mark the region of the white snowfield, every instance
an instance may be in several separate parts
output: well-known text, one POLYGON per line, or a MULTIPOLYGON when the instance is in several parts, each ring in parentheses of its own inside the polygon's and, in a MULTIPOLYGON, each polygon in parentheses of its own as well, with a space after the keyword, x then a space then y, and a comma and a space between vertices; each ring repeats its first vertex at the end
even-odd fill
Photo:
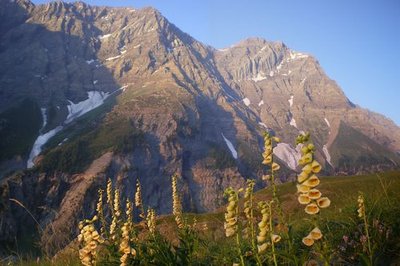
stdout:
POLYGON ((272 150, 276 156, 287 164, 287 166, 293 170, 295 170, 298 165, 298 161, 301 157, 300 149, 300 145, 299 145, 295 148, 293 148, 290 144, 284 143, 278 143, 276 147, 272 150))
POLYGON ((248 98, 244 98, 243 101, 246 106, 249 106, 251 102, 250 101, 248 98))
POLYGON ((229 149, 231 153, 235 160, 236 158, 237 160, 238 156, 237 151, 235 149, 232 143, 225 137, 223 133, 221 133, 222 136, 229 149))
MULTIPOLYGON (((326 143, 324 146, 323 144, 323 151, 327 161, 331 166, 333 166, 331 162, 331 157, 326 143)), ((329 128, 331 127, 329 120, 325 117, 324 119, 326 123, 329 128)), ((329 133, 330 134, 331 134, 330 130, 329 133)))
POLYGON ((327 146, 328 145, 323 145, 323 151, 325 156, 328 163, 332 166, 330 153, 329 152, 327 146))
MULTIPOLYGON (((71 122, 75 119, 94 109, 103 104, 105 99, 111 95, 110 93, 106 93, 98 91, 88 91, 88 99, 82 101, 75 104, 71 101, 69 101, 70 105, 67 106, 68 110, 68 116, 64 122, 64 126, 65 125, 71 122)), ((42 150, 42 147, 46 144, 48 140, 54 136, 63 129, 63 126, 59 126, 43 134, 39 135, 35 141, 27 162, 27 168, 30 168, 34 166, 34 160, 37 155, 39 155, 42 150)), ((46 109, 42 108, 43 123, 41 131, 43 130, 47 123, 46 109)), ((124 89, 125 86, 119 89, 124 89)))
POLYGON ((82 101, 77 103, 76 104, 71 101, 69 101, 70 105, 67 106, 68 110, 68 115, 65 124, 67 124, 71 122, 75 119, 103 104, 105 99, 111 94, 103 92, 97 91, 88 91, 88 99, 82 101))

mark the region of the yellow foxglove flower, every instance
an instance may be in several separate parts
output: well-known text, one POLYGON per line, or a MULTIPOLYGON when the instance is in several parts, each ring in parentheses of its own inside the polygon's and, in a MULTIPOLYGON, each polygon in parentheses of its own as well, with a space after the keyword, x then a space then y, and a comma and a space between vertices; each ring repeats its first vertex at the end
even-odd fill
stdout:
POLYGON ((268 247, 271 245, 267 242, 264 243, 260 245, 257 245, 258 253, 261 254, 265 252, 268 248, 268 247))
POLYGON ((265 158, 264 159, 262 163, 262 164, 266 165, 272 163, 272 155, 270 155, 265 158))
POLYGON ((313 151, 315 150, 315 148, 314 144, 310 143, 307 145, 308 150, 313 151))
POLYGON ((302 183, 308 179, 309 175, 304 172, 302 172, 298 175, 297 179, 298 183, 302 183))
POLYGON ((304 164, 308 164, 311 163, 313 158, 312 153, 309 152, 302 156, 302 160, 304 164))
POLYGON ((274 234, 271 235, 271 240, 273 243, 277 243, 281 240, 281 236, 274 234))
POLYGON ((326 208, 330 206, 331 202, 328 197, 322 197, 318 199, 317 202, 318 206, 321 208, 326 208))
POLYGON ((313 203, 311 203, 307 205, 305 209, 305 211, 306 213, 311 215, 316 214, 319 212, 319 206, 318 208, 317 204, 313 203))
POLYGON ((306 164, 302 169, 302 171, 306 173, 306 174, 310 174, 312 171, 312 169, 311 164, 306 164))
POLYGON ((314 173, 318 173, 320 172, 322 168, 320 164, 316 161, 314 160, 311 164, 312 170, 314 173))
POLYGON ((274 162, 272 165, 272 170, 274 171, 278 171, 280 169, 280 165, 274 162))
POLYGON ((310 199, 315 200, 320 198, 322 194, 321 193, 318 189, 311 189, 308 193, 308 195, 310 199))
POLYGON ((271 138, 267 137, 269 138, 264 138, 264 142, 265 146, 269 146, 272 145, 272 141, 271 138))
POLYGON ((312 239, 317 240, 321 239, 322 237, 322 233, 318 227, 316 227, 310 232, 309 237, 310 235, 312 239))
POLYGON ((306 145, 304 145, 301 149, 302 154, 306 154, 310 152, 308 151, 310 151, 306 145))
POLYGON ((301 185, 297 184, 296 187, 297 187, 297 191, 300 193, 307 193, 310 189, 310 187, 306 185, 301 184, 303 185, 301 185))
POLYGON ((303 205, 309 204, 311 201, 310 197, 306 194, 300 194, 298 198, 299 203, 303 205))
POLYGON ((257 236, 257 241, 258 243, 262 243, 266 241, 267 239, 267 237, 265 236, 257 236))
POLYGON ((305 245, 310 247, 311 246, 314 244, 314 239, 309 235, 305 237, 302 239, 303 244, 305 244, 305 245))
POLYGON ((265 158, 272 154, 272 148, 269 148, 265 149, 265 150, 262 154, 263 157, 265 158))
POLYGON ((281 141, 279 137, 274 137, 272 138, 275 142, 279 143, 281 141))
POLYGON ((311 175, 313 176, 309 176, 311 177, 303 183, 305 185, 311 187, 315 187, 319 185, 320 184, 320 180, 319 179, 316 175, 311 175))

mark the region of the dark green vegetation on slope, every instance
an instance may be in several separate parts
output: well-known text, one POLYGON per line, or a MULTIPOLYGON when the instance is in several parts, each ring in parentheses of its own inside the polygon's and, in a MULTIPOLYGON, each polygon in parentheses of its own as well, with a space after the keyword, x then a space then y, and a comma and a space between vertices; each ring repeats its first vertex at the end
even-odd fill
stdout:
POLYGON ((109 151, 126 153, 132 150, 143 142, 144 135, 141 131, 136 129, 133 124, 129 119, 118 117, 113 117, 110 115, 99 127, 81 136, 77 136, 63 145, 49 151, 44 158, 40 166, 42 171, 51 172, 58 170, 68 173, 76 173, 84 170, 86 166, 90 164, 95 159, 99 157, 105 152, 109 151))
POLYGON ((0 114, 0 161, 10 159, 16 156, 26 157, 32 147, 35 140, 43 123, 40 109, 36 102, 30 99, 25 99, 17 105, 7 110, 0 114))

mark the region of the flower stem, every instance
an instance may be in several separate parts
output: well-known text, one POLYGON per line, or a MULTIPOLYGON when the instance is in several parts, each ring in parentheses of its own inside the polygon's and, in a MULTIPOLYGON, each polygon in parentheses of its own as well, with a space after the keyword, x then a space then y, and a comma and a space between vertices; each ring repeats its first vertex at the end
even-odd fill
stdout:
MULTIPOLYGON (((273 228, 272 213, 272 205, 273 201, 271 201, 269 205, 269 218, 270 234, 274 233, 273 232, 273 228)), ((272 251, 273 261, 275 266, 279 265, 277 263, 277 262, 275 250, 275 245, 274 241, 270 235, 272 251)))
POLYGON ((364 222, 365 230, 367 241, 369 255, 370 265, 373 265, 373 257, 371 245, 369 233, 369 228, 366 213, 364 210, 363 218, 364 222))

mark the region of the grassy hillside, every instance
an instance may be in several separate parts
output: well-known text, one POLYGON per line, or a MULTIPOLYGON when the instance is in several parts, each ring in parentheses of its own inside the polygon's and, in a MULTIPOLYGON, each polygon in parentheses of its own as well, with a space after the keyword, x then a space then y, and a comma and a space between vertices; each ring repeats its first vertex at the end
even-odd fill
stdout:
MULTIPOLYGON (((400 199, 400 170, 386 173, 358 176, 336 177, 321 177, 320 191, 331 199, 331 206, 321 212, 318 218, 324 235, 322 248, 326 249, 328 254, 332 254, 331 261, 341 265, 368 264, 363 258, 363 252, 360 242, 360 238, 362 221, 357 216, 357 197, 361 191, 365 197, 367 218, 370 224, 370 235, 375 254, 376 264, 383 265, 399 262, 400 240, 400 208, 398 203, 400 199), (346 237, 351 240, 344 243, 346 237)), ((164 258, 167 265, 168 260, 179 259, 179 250, 187 248, 188 243, 194 243, 192 255, 196 262, 192 265, 231 265, 237 261, 238 257, 236 253, 234 239, 225 237, 224 226, 224 217, 225 207, 214 213, 198 214, 183 213, 183 219, 190 225, 195 223, 193 235, 184 234, 182 230, 178 230, 172 215, 158 217, 156 221, 156 227, 160 235, 154 238, 150 237, 143 222, 139 223, 135 226, 138 238, 134 244, 137 249, 147 254, 149 248, 158 249, 158 252, 166 252, 171 255, 168 250, 174 250, 177 257, 164 258)), ((278 186, 277 191, 287 223, 289 240, 283 237, 283 241, 276 246, 279 261, 285 265, 297 265, 309 260, 318 249, 305 247, 301 242, 303 236, 310 228, 310 217, 303 210, 303 206, 297 202, 296 184, 292 183, 287 183, 278 186), (292 254, 283 253, 287 248, 285 240, 291 243, 292 254)), ((77 242, 57 256, 52 265, 79 265, 77 242)), ((254 195, 255 202, 271 200, 271 188, 259 190, 254 195)), ((251 253, 250 244, 246 239, 242 239, 241 249, 247 254, 251 253)), ((246 265, 254 264, 250 257, 246 258, 246 265)), ((33 265, 32 262, 22 261, 20 265, 33 265)), ((239 208, 243 209, 243 200, 239 200, 239 208)), ((256 211, 256 220, 260 222, 260 214, 256 211)), ((109 261, 107 265, 119 265, 117 261, 113 263, 109 261)), ((142 263, 149 262, 146 258, 141 257, 142 263)), ((42 265, 48 263, 44 258, 42 265)))

